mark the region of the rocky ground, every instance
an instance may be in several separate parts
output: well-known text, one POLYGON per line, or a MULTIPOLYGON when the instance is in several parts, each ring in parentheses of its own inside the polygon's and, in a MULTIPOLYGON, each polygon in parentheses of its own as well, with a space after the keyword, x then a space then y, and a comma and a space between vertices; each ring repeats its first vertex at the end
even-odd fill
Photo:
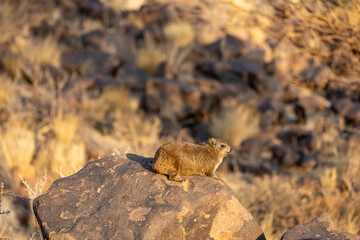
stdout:
POLYGON ((356 1, 240 1, 184 1, 65 0, 9 1, 0 1, 0 179, 4 186, 1 203, 1 215, 0 237, 35 238, 38 233, 30 207, 31 201, 16 196, 26 196, 33 199, 44 191, 55 179, 73 174, 91 160, 115 154, 132 153, 151 158, 157 148, 167 142, 180 140, 199 142, 211 137, 221 138, 233 146, 233 151, 220 167, 218 175, 228 183, 244 207, 252 214, 263 230, 267 239, 279 239, 290 227, 307 222, 324 213, 332 218, 337 229, 356 234, 360 234, 360 154, 360 3, 356 1))

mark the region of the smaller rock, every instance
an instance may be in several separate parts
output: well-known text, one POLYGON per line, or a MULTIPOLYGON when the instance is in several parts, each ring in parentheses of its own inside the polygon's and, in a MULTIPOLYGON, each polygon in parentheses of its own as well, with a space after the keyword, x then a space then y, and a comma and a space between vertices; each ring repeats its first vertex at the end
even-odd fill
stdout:
POLYGON ((276 136, 284 142, 290 145, 294 150, 295 151, 302 155, 308 154, 309 153, 313 151, 319 150, 319 140, 315 133, 311 131, 305 129, 297 128, 292 128, 292 129, 281 131, 276 136))
POLYGON ((120 60, 114 56, 101 51, 96 49, 92 49, 73 53, 73 52, 64 53, 61 58, 62 66, 66 69, 71 72, 76 72, 86 74, 101 73, 105 73, 112 74, 121 64, 120 60))
POLYGON ((319 153, 318 151, 314 151, 301 157, 299 164, 302 167, 306 169, 312 169, 316 167, 319 163, 319 153))
POLYGON ((257 93, 261 95, 267 94, 268 95, 275 90, 279 89, 281 82, 270 78, 266 74, 262 68, 254 64, 243 61, 238 60, 234 61, 203 61, 198 63, 196 67, 197 70, 208 75, 209 76, 214 77, 224 83, 230 83, 235 85, 240 90, 244 91, 252 89, 257 93))
POLYGON ((120 85, 122 85, 132 90, 144 92, 146 84, 147 80, 147 76, 146 72, 133 63, 131 62, 126 62, 117 72, 116 77, 116 81, 120 83, 120 85))
POLYGON ((337 113, 342 116, 346 115, 346 114, 354 105, 354 104, 349 97, 345 97, 333 101, 332 106, 332 110, 336 112, 334 113, 337 113))
POLYGON ((88 17, 102 21, 105 25, 110 26, 114 24, 115 22, 115 14, 113 10, 109 8, 107 8, 103 2, 98 0, 87 0, 81 2, 78 9, 80 13, 88 17))
POLYGON ((222 59, 232 59, 241 57, 243 55, 244 49, 246 46, 245 41, 242 40, 232 35, 227 34, 225 37, 220 43, 219 47, 220 47, 219 51, 221 51, 222 55, 222 59))
POLYGON ((104 31, 100 30, 95 30, 90 32, 89 32, 81 36, 83 46, 86 48, 92 48, 101 49, 101 47, 103 44, 105 40, 106 33, 104 31))
POLYGON ((304 82, 310 86, 315 88, 319 90, 322 90, 326 88, 330 80, 334 79, 334 74, 329 67, 325 66, 311 66, 304 70, 300 73, 300 80, 304 82))
POLYGON ((330 218, 325 215, 320 215, 311 221, 311 222, 295 226, 286 232, 281 238, 281 240, 317 240, 321 239, 326 240, 324 239, 339 240, 360 240, 359 236, 346 232, 339 231, 334 229, 334 223, 330 218))
POLYGON ((284 145, 275 145, 271 147, 272 153, 272 161, 278 163, 280 166, 285 167, 290 167, 294 166, 298 164, 300 159, 300 155, 296 152, 289 146, 286 144, 282 144, 284 145))
POLYGON ((172 80, 153 78, 155 79, 148 80, 146 84, 145 104, 147 111, 156 112, 160 113, 161 116, 176 120, 183 120, 188 117, 197 113, 204 107, 202 100, 203 95, 201 90, 195 87, 172 80))
POLYGON ((283 123, 285 120, 285 107, 283 103, 279 98, 271 97, 270 98, 266 98, 260 106, 259 109, 263 115, 260 125, 264 127, 270 127, 271 125, 276 124, 283 123))
POLYGON ((356 127, 360 127, 360 103, 358 103, 349 109, 345 115, 345 119, 346 123, 352 125, 356 127))

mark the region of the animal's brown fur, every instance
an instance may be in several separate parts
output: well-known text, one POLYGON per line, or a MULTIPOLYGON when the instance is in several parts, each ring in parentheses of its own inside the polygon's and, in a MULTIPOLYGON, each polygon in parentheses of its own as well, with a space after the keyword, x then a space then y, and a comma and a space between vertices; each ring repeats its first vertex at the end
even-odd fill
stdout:
POLYGON ((224 157, 225 157, 230 153, 231 149, 229 145, 221 140, 214 138, 210 138, 208 141, 201 144, 195 144, 184 142, 180 142, 163 145, 156 151, 153 166, 154 171, 158 173, 168 175, 170 180, 179 181, 183 181, 182 176, 191 175, 206 175, 214 178, 218 178, 214 173, 221 163, 224 157))

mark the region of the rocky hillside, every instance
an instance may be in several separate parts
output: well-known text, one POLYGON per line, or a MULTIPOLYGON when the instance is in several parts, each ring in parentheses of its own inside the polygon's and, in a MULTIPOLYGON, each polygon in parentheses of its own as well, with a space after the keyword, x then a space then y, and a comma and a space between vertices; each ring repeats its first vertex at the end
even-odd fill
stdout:
MULTIPOLYGON (((268 239, 279 239, 286 230, 295 225, 305 223, 325 212, 333 219, 337 228, 356 234, 360 233, 360 210, 357 206, 360 193, 360 3, 356 1, 295 1, 239 0, 219 1, 191 0, 176 1, 149 0, 137 1, 113 0, 6 0, 0 2, 0 180, 5 184, 4 191, 33 198, 42 193, 55 179, 73 174, 90 161, 114 154, 134 153, 151 158, 156 149, 164 143, 180 140, 199 142, 211 137, 221 138, 233 146, 233 151, 220 167, 219 174, 231 187, 240 201, 259 223, 268 239)), ((2 197, 3 208, 10 210, 10 215, 0 214, 0 221, 11 227, 0 228, 0 236, 31 236, 34 225, 28 202, 8 195, 2 197)))

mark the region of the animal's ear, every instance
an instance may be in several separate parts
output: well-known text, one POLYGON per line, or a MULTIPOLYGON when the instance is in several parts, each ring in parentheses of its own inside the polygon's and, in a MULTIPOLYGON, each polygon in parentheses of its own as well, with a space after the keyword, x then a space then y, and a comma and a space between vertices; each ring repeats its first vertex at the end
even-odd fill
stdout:
POLYGON ((216 146, 216 140, 213 138, 209 138, 211 139, 208 139, 209 144, 213 146, 216 146))

